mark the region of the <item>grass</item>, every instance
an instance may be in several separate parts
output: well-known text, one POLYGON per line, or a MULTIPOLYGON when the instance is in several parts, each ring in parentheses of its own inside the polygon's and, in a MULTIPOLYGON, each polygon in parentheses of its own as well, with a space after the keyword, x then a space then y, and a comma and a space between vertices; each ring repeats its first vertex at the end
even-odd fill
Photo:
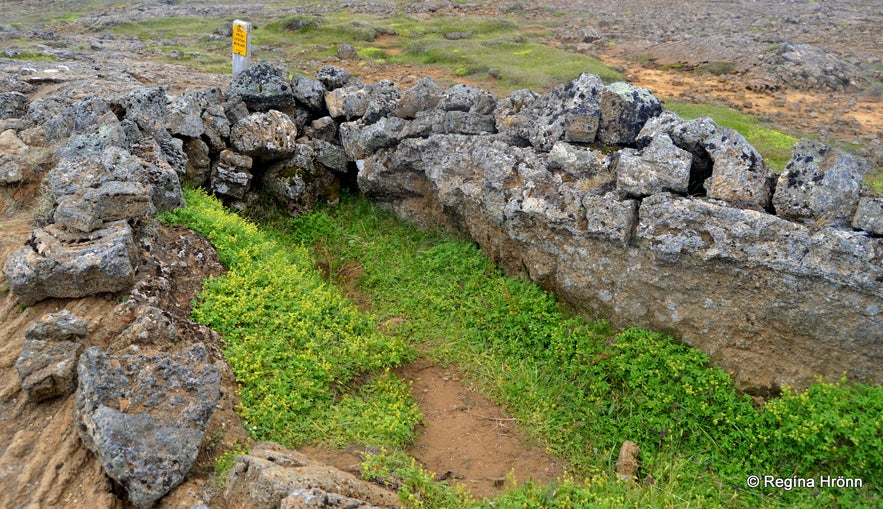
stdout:
MULTIPOLYGON (((317 211, 293 220, 276 213, 262 213, 266 226, 297 246, 310 247, 317 262, 327 268, 327 281, 359 292, 379 324, 393 318, 398 325, 387 332, 392 340, 413 346, 443 362, 457 363, 486 394, 507 406, 527 432, 572 465, 572 471, 553 485, 511 484, 509 493, 492 501, 477 501, 450 485, 430 481, 433 475, 393 448, 368 457, 362 469, 365 477, 397 487, 406 507, 764 507, 869 507, 881 502, 876 479, 883 478, 883 388, 821 381, 803 393, 786 393, 758 410, 747 396, 736 393, 727 374, 711 366, 707 356, 668 337, 641 329, 613 331, 603 322, 590 322, 562 311, 553 298, 529 282, 503 276, 473 244, 414 229, 377 210, 361 198, 346 195, 335 211, 317 211), (745 479, 756 472, 785 478, 837 475, 865 480, 862 489, 791 490, 746 488, 745 479), (639 483, 618 481, 613 472, 619 445, 628 438, 642 446, 639 483)), ((363 390, 355 393, 369 404, 363 390)))
POLYGON ((784 133, 757 118, 726 107, 704 104, 694 104, 675 102, 666 102, 665 106, 683 118, 692 119, 706 116, 712 118, 717 124, 734 129, 744 136, 747 141, 763 155, 766 162, 772 169, 778 172, 782 171, 790 158, 793 146, 799 139, 784 133))

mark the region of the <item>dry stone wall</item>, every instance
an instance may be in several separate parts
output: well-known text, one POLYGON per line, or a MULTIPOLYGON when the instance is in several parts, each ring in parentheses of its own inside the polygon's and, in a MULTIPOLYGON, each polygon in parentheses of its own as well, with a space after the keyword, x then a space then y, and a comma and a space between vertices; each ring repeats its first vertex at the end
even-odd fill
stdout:
MULTIPOLYGON (((51 205, 28 241, 4 265, 10 289, 24 303, 124 291, 133 286, 139 258, 137 231, 144 216, 183 205, 180 181, 209 188, 237 209, 251 207, 266 192, 296 216, 321 201, 336 202, 341 185, 355 183, 371 201, 407 220, 470 237, 509 273, 527 276, 577 308, 625 326, 634 325, 670 332, 706 352, 748 391, 767 394, 784 385, 801 386, 820 376, 883 382, 883 199, 861 188, 867 162, 812 141, 800 142, 782 175, 771 174, 759 153, 738 133, 706 118, 686 121, 667 111, 651 93, 625 83, 606 84, 586 73, 541 95, 522 89, 504 98, 468 85, 443 88, 428 77, 405 91, 388 80, 366 85, 341 68, 326 67, 314 78, 294 76, 263 61, 237 76, 226 90, 209 88, 172 96, 162 87, 136 87, 70 100, 60 94, 29 101, 24 95, 3 96, 0 185, 21 185, 40 180, 51 205), (52 165, 45 173, 25 156, 33 145, 53 150, 52 165)), ((78 415, 83 439, 138 507, 150 506, 187 475, 212 406, 201 407, 194 422, 172 419, 159 377, 143 414, 108 413, 112 390, 126 391, 146 365, 168 367, 179 379, 210 390, 193 401, 216 401, 217 372, 205 369, 200 347, 173 355, 111 355, 68 340, 32 339, 16 367, 34 402, 72 391, 78 376, 78 415), (135 420, 146 435, 127 463, 159 466, 134 473, 116 462, 116 450, 131 438, 122 431, 135 420), (170 428, 190 437, 187 442, 155 442, 170 428), (109 379, 94 368, 99 365, 117 366, 109 379), (46 370, 57 360, 64 369, 46 370)), ((176 335, 147 308, 135 336, 176 335)))

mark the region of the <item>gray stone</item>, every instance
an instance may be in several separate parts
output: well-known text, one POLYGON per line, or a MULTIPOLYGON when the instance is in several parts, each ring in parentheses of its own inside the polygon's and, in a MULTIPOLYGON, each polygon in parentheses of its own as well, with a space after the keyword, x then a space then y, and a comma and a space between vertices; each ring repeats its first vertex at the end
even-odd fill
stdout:
POLYGON ((713 163, 711 177, 704 183, 709 197, 719 199, 734 205, 761 210, 769 208, 771 195, 771 175, 761 155, 736 131, 723 127, 718 127, 713 135, 706 139, 703 145, 713 163))
POLYGON ((269 168, 263 177, 262 183, 264 188, 285 207, 289 214, 295 217, 299 216, 310 210, 316 203, 322 200, 336 202, 339 183, 333 173, 316 162, 317 154, 308 144, 298 144, 293 155, 287 159, 279 162, 269 168))
POLYGON ((310 110, 317 113, 325 110, 325 96, 326 90, 321 81, 310 79, 300 75, 295 75, 292 84, 294 91, 294 96, 297 101, 305 106, 310 110))
MULTIPOLYGON (((237 456, 226 481, 222 499, 252 509, 274 509, 279 507, 283 500, 293 496, 305 500, 300 494, 306 494, 306 490, 318 489, 324 493, 336 495, 330 500, 337 500, 336 496, 354 499, 352 503, 371 504, 382 507, 394 507, 399 505, 396 494, 352 475, 319 463, 296 451, 288 450, 277 444, 264 442, 255 445, 247 455, 237 456)), ((345 506, 346 507, 372 507, 363 505, 345 506)), ((289 500, 286 504, 293 504, 296 500, 289 500)))
POLYGON ((639 88, 625 82, 617 82, 604 87, 599 99, 600 113, 600 121, 597 134, 598 141, 606 145, 627 145, 632 144, 648 120, 662 113, 662 104, 647 89, 639 88))
POLYGON ((196 459, 208 420, 214 411, 220 392, 220 371, 209 360, 203 344, 196 344, 177 354, 141 354, 134 350, 128 355, 110 356, 97 347, 89 348, 81 355, 77 368, 79 382, 76 396, 75 415, 79 435, 85 446, 97 456, 106 474, 127 490, 129 501, 137 508, 148 508, 183 481, 196 459))
POLYGON ((814 222, 849 224, 855 216, 858 205, 862 183, 869 166, 867 161, 833 149, 819 142, 810 140, 801 140, 795 146, 790 160, 779 178, 772 200, 777 215, 788 218, 808 220, 814 222))
POLYGON ((362 121, 342 123, 339 127, 339 137, 349 159, 354 161, 365 158, 380 149, 394 145, 404 137, 406 125, 404 121, 396 117, 381 118, 378 122, 366 126, 362 121))
POLYGON ((24 305, 31 305, 48 297, 63 298, 77 298, 100 293, 116 293, 130 288, 133 282, 137 257, 131 229, 125 221, 106 224, 104 229, 95 231, 87 236, 78 236, 61 231, 52 225, 34 230, 26 246, 13 253, 6 261, 5 270, 10 289, 24 305))
POLYGON ((237 153, 231 150, 225 150, 220 153, 218 160, 213 166, 210 181, 212 190, 220 194, 236 198, 242 198, 249 189, 252 178, 251 170, 253 161, 251 157, 237 153))
POLYGON ((366 124, 370 124, 376 122, 382 118, 391 115, 395 109, 400 97, 399 90, 392 81, 387 80, 383 80, 371 85, 368 89, 368 101, 363 115, 363 119, 366 124))
POLYGON ((633 232, 638 219, 638 202, 634 200, 620 200, 615 193, 608 193, 603 196, 587 195, 583 198, 582 203, 586 210, 586 233, 591 237, 607 240, 625 248, 630 244, 633 232))
POLYGON ((404 119, 413 119, 419 112, 436 108, 441 100, 442 91, 435 81, 430 77, 425 77, 417 81, 413 87, 402 93, 393 111, 394 115, 404 119))
POLYGON ((238 152, 252 157, 266 160, 283 158, 293 152, 297 135, 297 127, 289 116, 276 110, 271 110, 265 113, 256 113, 236 123, 231 130, 231 139, 234 147, 238 152))
POLYGON ((883 235, 883 197, 864 197, 860 199, 852 224, 853 227, 878 235, 883 235))
POLYGON ((84 232, 89 232, 101 227, 104 222, 144 217, 152 212, 150 189, 141 183, 128 181, 108 181, 103 183, 97 188, 90 188, 81 193, 63 196, 58 199, 58 204, 53 217, 54 221, 70 229, 72 228, 84 232))
POLYGON ((34 163, 35 158, 31 156, 33 149, 22 141, 11 128, 0 133, 0 185, 6 185, 17 184, 31 180, 39 172, 39 167, 34 163))
POLYGON ((583 147, 578 147, 565 142, 556 142, 547 156, 547 162, 550 169, 561 170, 576 178, 584 178, 601 177, 599 183, 606 181, 615 181, 615 174, 611 168, 611 162, 612 156, 601 151, 583 147))
POLYGON ((303 134, 307 138, 311 140, 321 140, 327 142, 337 142, 337 124, 332 117, 326 116, 311 121, 310 125, 306 127, 303 134))
POLYGON ((422 111, 417 114, 415 119, 407 123, 403 137, 427 137, 433 134, 467 134, 472 135, 491 134, 496 132, 496 124, 494 116, 466 112, 457 110, 451 111, 437 110, 422 111))
POLYGON ((604 89, 601 79, 591 74, 584 73, 570 83, 558 86, 538 97, 528 91, 515 91, 509 99, 501 102, 494 112, 497 122, 497 129, 502 133, 515 139, 525 140, 539 150, 548 151, 559 141, 591 143, 595 140, 601 117, 599 99, 604 89))
POLYGON ((15 364, 23 389, 31 401, 38 402, 51 398, 72 393, 76 387, 76 368, 77 358, 82 347, 79 343, 68 341, 50 341, 27 339, 23 344, 23 350, 15 364))
POLYGON ((12 91, 14 92, 0 92, 0 119, 19 118, 27 115, 28 105, 27 97, 22 93, 12 91))
POLYGON ((348 170, 348 158, 346 152, 341 146, 330 143, 321 139, 311 139, 309 143, 315 153, 315 160, 327 168, 338 173, 346 173, 348 170))
POLYGON ((442 93, 437 107, 445 111, 458 111, 475 113, 481 115, 487 115, 493 112, 497 104, 497 99, 495 95, 479 88, 463 84, 455 84, 442 93))
POLYGON ((367 88, 353 85, 340 88, 331 89, 325 96, 325 104, 330 116, 337 118, 344 117, 348 120, 361 117, 364 115, 368 108, 369 102, 369 91, 367 88))
POLYGON ((150 132, 165 128, 168 102, 165 88, 161 87, 148 88, 144 87, 131 92, 117 99, 116 102, 125 113, 124 118, 134 121, 140 129, 150 132))
MULTIPOLYGON (((204 129, 203 138, 207 143, 210 149, 216 153, 226 148, 229 140, 231 125, 226 111, 223 105, 215 105, 207 108, 202 114, 202 120, 204 129)), ((185 142, 185 153, 190 156, 186 149, 187 142, 185 142)), ((249 116, 246 114, 243 118, 249 116)))
POLYGON ((47 120, 44 125, 46 138, 48 142, 60 141, 74 134, 86 131, 93 126, 99 123, 103 116, 110 111, 110 104, 101 97, 91 96, 67 106, 47 120))
POLYGON ((317 78, 325 87, 329 91, 343 87, 350 83, 352 76, 348 70, 339 67, 326 65, 321 68, 317 74, 317 78))
POLYGON ((360 60, 358 53, 352 45, 344 43, 338 47, 337 55, 339 59, 346 60, 360 60))
POLYGON ((27 328, 24 333, 25 338, 29 340, 64 341, 74 341, 85 339, 88 333, 88 328, 86 320, 79 318, 68 310, 63 310, 57 313, 49 313, 45 314, 27 328))
POLYGON ((187 164, 185 168, 185 174, 182 179, 182 184, 194 187, 199 187, 206 183, 209 177, 211 170, 211 161, 209 155, 209 146, 200 139, 195 138, 186 141, 183 146, 184 153, 187 155, 187 164))
POLYGON ((266 61, 261 61, 235 76, 225 95, 228 101, 238 96, 245 103, 250 111, 265 112, 271 110, 285 109, 294 105, 295 101, 292 86, 287 77, 287 72, 274 66, 266 61))
POLYGON ((687 193, 689 181, 692 155, 688 152, 675 146, 667 135, 658 135, 646 148, 639 151, 627 148, 620 151, 616 169, 617 178, 616 185, 618 190, 632 196, 642 197, 666 191, 683 194, 687 193))
POLYGON ((177 341, 177 329, 171 315, 164 310, 151 306, 146 306, 137 310, 137 318, 118 336, 117 340, 122 340, 124 344, 161 344, 177 341))
POLYGON ((202 119, 204 111, 210 107, 219 105, 224 99, 219 89, 211 88, 203 90, 186 92, 181 96, 171 101, 167 107, 167 115, 166 128, 171 134, 195 138, 200 136, 206 131, 202 119))
POLYGON ((316 488, 296 488, 291 491, 289 495, 280 502, 279 509, 312 509, 317 508, 330 509, 334 508, 347 509, 382 509, 379 507, 359 500, 334 493, 330 493, 324 490, 316 488))

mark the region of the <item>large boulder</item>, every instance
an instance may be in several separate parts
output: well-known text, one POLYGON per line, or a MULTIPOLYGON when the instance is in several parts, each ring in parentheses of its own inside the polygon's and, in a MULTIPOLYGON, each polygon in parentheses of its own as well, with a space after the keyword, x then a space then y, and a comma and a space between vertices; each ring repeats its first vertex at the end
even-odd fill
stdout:
POLYGON ((138 182, 124 181, 108 181, 96 188, 90 188, 81 193, 77 193, 60 197, 54 215, 54 221, 68 228, 86 232, 90 232, 99 228, 106 222, 143 217, 152 212, 150 188, 138 182))
POLYGON ((252 157, 266 160, 283 158, 293 152, 298 131, 295 123, 288 115, 276 110, 271 110, 265 113, 256 113, 238 122, 232 127, 230 136, 233 146, 238 152, 252 157))
POLYGON ((220 392, 220 376, 218 367, 210 363, 204 345, 197 344, 176 355, 164 353, 143 354, 134 349, 128 354, 112 356, 95 347, 87 349, 80 357, 77 369, 78 377, 75 412, 78 433, 85 446, 97 456, 106 474, 127 491, 129 500, 136 508, 148 508, 183 481, 196 459, 208 420, 214 411, 220 392))
POLYGON ((5 270, 10 289, 24 305, 31 305, 48 297, 63 298, 77 298, 100 293, 114 293, 126 290, 132 286, 137 260, 137 253, 130 226, 124 221, 117 221, 89 234, 75 234, 63 231, 53 225, 34 230, 26 245, 13 253, 6 262, 5 270))
POLYGON ((600 119, 597 131, 597 140, 606 145, 628 145, 632 144, 648 120, 662 113, 662 104, 647 89, 639 88, 625 82, 617 82, 605 87, 599 97, 600 119))
POLYGON ((397 102, 393 113, 400 118, 409 119, 414 118, 419 112, 427 110, 433 109, 440 103, 442 90, 430 76, 417 81, 413 87, 403 92, 397 102))
POLYGON ((867 161, 833 149, 819 142, 810 140, 802 140, 796 144, 791 158, 779 178, 772 200, 777 215, 793 219, 799 219, 816 222, 848 224, 854 217, 858 206, 863 178, 869 169, 867 161))
POLYGON ((772 176, 762 157, 756 149, 748 143, 742 135, 732 129, 718 126, 713 134, 704 140, 702 146, 707 152, 713 164, 711 176, 705 183, 705 188, 709 197, 722 200, 736 206, 759 210, 763 210, 769 208, 772 191, 772 176))
POLYGON ((21 354, 14 365, 19 376, 22 388, 30 401, 37 402, 71 393, 76 387, 76 366, 77 358, 82 348, 81 344, 70 341, 49 341, 28 339, 24 342, 21 354))
POLYGON ((274 109, 283 109, 294 106, 295 98, 291 83, 288 79, 286 71, 276 67, 266 61, 261 61, 235 76, 225 95, 228 100, 238 97, 244 101, 250 111, 264 112, 274 109))
POLYGON ((644 150, 624 149, 620 151, 616 169, 618 190, 632 196, 641 197, 667 191, 677 193, 685 194, 688 190, 692 157, 690 153, 675 146, 670 138, 665 134, 657 136, 644 150))
POLYGON ((300 216, 312 208, 314 204, 322 200, 337 202, 339 187, 339 182, 333 173, 323 165, 317 163, 317 154, 309 144, 298 144, 293 155, 287 159, 279 162, 270 167, 263 176, 263 187, 285 207, 289 214, 295 217, 300 216))

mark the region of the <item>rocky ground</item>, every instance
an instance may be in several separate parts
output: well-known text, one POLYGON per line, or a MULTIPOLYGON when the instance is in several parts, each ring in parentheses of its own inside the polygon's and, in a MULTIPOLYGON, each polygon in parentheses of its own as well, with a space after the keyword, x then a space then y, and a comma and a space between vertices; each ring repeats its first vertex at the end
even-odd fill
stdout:
MULTIPOLYGON (((0 35, 31 40, 41 52, 56 56, 56 63, 0 58, 0 92, 20 92, 31 102, 61 96, 69 103, 96 94, 110 94, 141 86, 164 86, 174 96, 194 88, 228 88, 230 76, 196 73, 183 66, 149 62, 141 41, 98 34, 93 28, 110 23, 164 16, 279 14, 344 8, 381 15, 403 11, 413 15, 517 13, 526 18, 563 19, 546 43, 595 55, 620 67, 631 81, 650 88, 657 96, 691 102, 717 102, 766 117, 781 126, 830 140, 860 144, 859 152, 881 163, 881 25, 883 14, 872 3, 855 0, 832 3, 770 1, 742 2, 605 1, 597 2, 492 3, 480 0, 471 3, 441 2, 327 2, 324 6, 269 8, 262 2, 153 1, 122 7, 107 7, 80 19, 22 29, 0 25, 0 35)), ((104 475, 98 458, 84 448, 74 426, 76 396, 64 393, 45 404, 32 401, 15 367, 25 346, 25 330, 42 316, 66 309, 87 322, 88 339, 74 348, 98 347, 114 355, 130 351, 135 338, 126 334, 136 318, 136 306, 148 302, 170 315, 181 333, 181 345, 151 344, 140 355, 199 342, 205 345, 208 363, 217 367, 220 378, 219 408, 206 425, 202 451, 185 483, 161 501, 161 507, 191 507, 214 496, 210 472, 218 453, 248 439, 235 413, 235 385, 220 356, 218 337, 188 322, 190 302, 204 278, 221 272, 209 246, 193 234, 156 225, 136 239, 143 253, 134 282, 141 296, 121 303, 121 296, 109 293, 74 301, 51 298, 25 307, 6 289, 0 296, 0 507, 124 507, 119 488, 104 475)), ((425 414, 448 432, 418 443, 413 453, 442 475, 447 471, 482 495, 493 495, 501 474, 480 463, 493 453, 495 466, 527 460, 520 468, 537 479, 554 477, 563 466, 517 439, 507 416, 455 383, 456 375, 426 366, 404 372, 439 397, 423 398, 425 414), (496 451, 453 442, 455 437, 473 437, 484 432, 482 443, 497 441, 496 451)), ((28 240, 35 210, 41 209, 39 184, 26 177, 2 189, 0 199, 0 259, 5 260, 28 240)), ((32 175, 54 168, 59 155, 48 148, 57 140, 38 139, 42 134, 21 130, 18 136, 29 147, 15 159, 19 171, 32 175)), ((433 75, 452 79, 439 70, 395 69, 331 59, 334 65, 349 66, 366 81, 395 76, 433 75)), ((4 2, 8 20, 27 19, 42 8, 39 2, 4 2)), ((358 451, 338 455, 314 449, 309 453, 345 469, 358 460, 358 451)), ((16 151, 16 139, 0 138, 3 153, 16 151)), ((13 121, 0 120, 0 133, 21 128, 13 121)), ((18 52, 0 39, 0 57, 18 52)), ((48 102, 47 115, 60 106, 48 102)), ((377 493, 377 505, 389 500, 377 493)), ((408 79, 395 79, 404 87, 408 79)))

